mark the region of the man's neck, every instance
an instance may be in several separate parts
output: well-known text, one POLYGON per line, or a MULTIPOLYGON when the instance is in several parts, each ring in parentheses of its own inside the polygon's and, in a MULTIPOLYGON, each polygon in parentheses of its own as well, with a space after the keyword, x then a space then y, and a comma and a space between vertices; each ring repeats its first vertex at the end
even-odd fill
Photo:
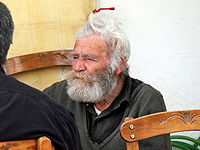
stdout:
POLYGON ((100 111, 103 111, 109 107, 117 96, 118 96, 120 92, 123 87, 124 81, 123 79, 119 79, 115 88, 110 95, 109 95, 103 100, 93 105, 100 111))

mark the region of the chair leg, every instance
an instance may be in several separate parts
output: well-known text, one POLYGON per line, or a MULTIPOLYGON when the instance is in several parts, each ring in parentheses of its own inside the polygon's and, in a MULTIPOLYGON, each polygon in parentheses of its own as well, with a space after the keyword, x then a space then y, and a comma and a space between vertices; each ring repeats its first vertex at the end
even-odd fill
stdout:
POLYGON ((39 138, 37 143, 38 145, 38 150, 54 150, 54 148, 51 143, 50 139, 44 136, 39 138))
POLYGON ((127 150, 139 150, 139 147, 138 142, 126 142, 126 144, 127 150))

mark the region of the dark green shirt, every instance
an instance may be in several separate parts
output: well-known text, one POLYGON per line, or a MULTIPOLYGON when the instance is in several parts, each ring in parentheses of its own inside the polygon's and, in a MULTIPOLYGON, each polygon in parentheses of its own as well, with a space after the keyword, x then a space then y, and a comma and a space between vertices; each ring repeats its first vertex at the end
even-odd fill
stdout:
MULTIPOLYGON (((163 98, 159 91, 148 85, 144 83, 139 84, 133 91, 132 86, 136 80, 131 78, 128 76, 124 85, 126 89, 120 98, 120 102, 124 102, 127 101, 126 107, 123 108, 124 110, 123 114, 121 114, 120 123, 118 123, 116 127, 111 131, 103 141, 99 143, 93 142, 91 139, 92 135, 88 129, 88 118, 87 114, 88 110, 88 104, 81 102, 77 102, 71 99, 68 95, 66 89, 67 85, 67 81, 58 82, 54 84, 48 88, 43 91, 54 99, 59 102, 63 104, 72 112, 73 112, 77 123, 81 139, 83 150, 126 150, 125 142, 120 135, 120 126, 125 118, 126 117, 130 117, 135 118, 146 115, 158 112, 165 111, 166 109, 163 98)), ((139 141, 139 145, 141 150, 171 150, 169 135, 163 135, 139 141)), ((109 123, 114 125, 113 120, 109 120, 109 123)), ((107 114, 114 115, 111 112, 107 114)), ((99 136, 97 132, 95 136, 99 136)), ((119 103, 118 105, 123 104, 119 103)), ((106 130, 110 130, 109 128, 106 130)))
MULTIPOLYGON (((109 136, 119 125, 122 119, 124 113, 126 109, 128 102, 128 100, 127 99, 123 99, 124 96, 129 87, 127 86, 128 84, 128 76, 125 80, 124 86, 119 94, 108 108, 99 114, 98 116, 96 112, 95 111, 94 106, 95 105, 90 103, 86 104, 87 126, 88 132, 90 137, 92 141, 99 144, 109 136)), ((134 79, 131 86, 131 91, 133 92, 139 84, 143 83, 142 82, 138 80, 134 79)))

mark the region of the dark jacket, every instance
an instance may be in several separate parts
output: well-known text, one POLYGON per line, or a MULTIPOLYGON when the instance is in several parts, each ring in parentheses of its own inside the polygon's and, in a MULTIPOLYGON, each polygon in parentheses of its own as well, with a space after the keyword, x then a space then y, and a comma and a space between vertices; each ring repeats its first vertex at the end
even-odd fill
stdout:
POLYGON ((41 136, 46 136, 50 138, 52 142, 56 149, 61 150, 81 150, 81 147, 79 135, 75 121, 72 113, 68 111, 65 107, 57 103, 43 93, 18 81, 12 77, 6 76, 2 68, 0 66, 0 141, 17 140, 30 139, 37 138, 41 136))
MULTIPOLYGON (((128 101, 128 104, 124 111, 125 111, 120 123, 116 129, 102 142, 99 144, 93 142, 90 138, 87 128, 87 118, 86 114, 87 104, 80 102, 76 102, 69 98, 66 91, 67 81, 62 81, 54 84, 48 88, 43 91, 49 95, 57 101, 65 105, 69 110, 73 112, 76 120, 81 138, 82 145, 84 150, 126 150, 125 143, 123 139, 121 138, 119 130, 120 126, 123 121, 125 117, 131 117, 135 118, 157 112, 165 111, 166 109, 163 98, 159 91, 158 91, 149 85, 142 83, 132 90, 134 86, 135 79, 133 79, 128 76, 124 85, 126 86, 124 92, 121 97, 121 101, 128 101)), ((141 150, 170 150, 171 148, 169 135, 163 135, 161 136, 155 137, 140 141, 139 140, 139 145, 141 150)), ((112 123, 112 120, 109 121, 112 123)))

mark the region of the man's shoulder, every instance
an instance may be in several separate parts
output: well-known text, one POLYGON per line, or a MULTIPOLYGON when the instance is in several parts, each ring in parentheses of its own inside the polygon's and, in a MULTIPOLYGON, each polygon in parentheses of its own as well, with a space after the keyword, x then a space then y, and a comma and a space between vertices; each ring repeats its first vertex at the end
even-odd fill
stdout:
POLYGON ((160 96, 161 92, 151 85, 143 82, 138 88, 140 88, 140 91, 143 92, 147 93, 148 94, 153 93, 151 94, 155 93, 153 94, 159 94, 160 96))
POLYGON ((64 80, 54 83, 50 86, 44 89, 44 91, 45 93, 49 91, 60 91, 64 88, 67 87, 67 81, 65 80, 64 80))
POLYGON ((130 79, 131 83, 132 89, 134 85, 135 92, 150 94, 156 94, 160 95, 161 93, 160 91, 155 88, 151 85, 144 82, 138 79, 132 78, 130 76, 130 79))
POLYGON ((44 112, 54 113, 53 112, 53 111, 57 111, 62 114, 69 113, 63 105, 59 104, 53 100, 48 96, 42 92, 37 89, 36 89, 17 80, 11 77, 7 76, 5 76, 3 80, 0 80, 0 90, 2 91, 0 97, 10 103, 10 105, 16 105, 16 106, 20 104, 20 107, 17 108, 35 108, 31 111, 38 110, 44 112))
MULTIPOLYGON (((163 104, 164 103, 163 101, 163 97, 160 91, 155 88, 151 85, 136 79, 131 78, 131 81, 137 83, 139 83, 135 89, 135 90, 131 92, 131 99, 135 99, 133 100, 136 101, 140 103, 144 103, 148 101, 151 101, 151 103, 158 103, 158 102, 163 104)), ((132 85, 134 85, 133 83, 132 85)))
POLYGON ((143 83, 142 85, 141 83, 140 92, 140 93, 150 97, 150 96, 153 97, 160 99, 163 99, 163 97, 160 91, 151 85, 149 84, 143 83))
POLYGON ((67 93, 67 82, 66 80, 62 80, 64 81, 57 82, 53 84, 49 87, 47 87, 47 88, 43 90, 43 92, 52 98, 59 103, 60 103, 66 106, 72 103, 74 103, 74 101, 70 99, 70 98, 67 93))
POLYGON ((44 93, 54 98, 57 98, 55 97, 59 96, 61 97, 66 96, 67 92, 66 93, 67 81, 65 80, 61 80, 63 81, 57 82, 55 83, 43 90, 44 93))
POLYGON ((61 80, 63 81, 56 82, 51 85, 52 86, 58 86, 58 87, 62 86, 67 85, 67 80, 61 80))
POLYGON ((14 78, 9 76, 4 76, 4 78, 0 80, 0 86, 1 90, 3 90, 10 94, 14 94, 12 95, 18 94, 22 96, 38 97, 36 96, 40 95, 43 95, 43 93, 37 89, 34 88, 26 84, 21 82, 14 78))
POLYGON ((136 89, 131 93, 130 101, 131 111, 134 118, 137 117, 142 116, 153 113, 165 111, 166 109, 166 108, 163 97, 160 91, 159 91, 155 88, 149 84, 142 82, 142 83, 138 85, 136 89))

